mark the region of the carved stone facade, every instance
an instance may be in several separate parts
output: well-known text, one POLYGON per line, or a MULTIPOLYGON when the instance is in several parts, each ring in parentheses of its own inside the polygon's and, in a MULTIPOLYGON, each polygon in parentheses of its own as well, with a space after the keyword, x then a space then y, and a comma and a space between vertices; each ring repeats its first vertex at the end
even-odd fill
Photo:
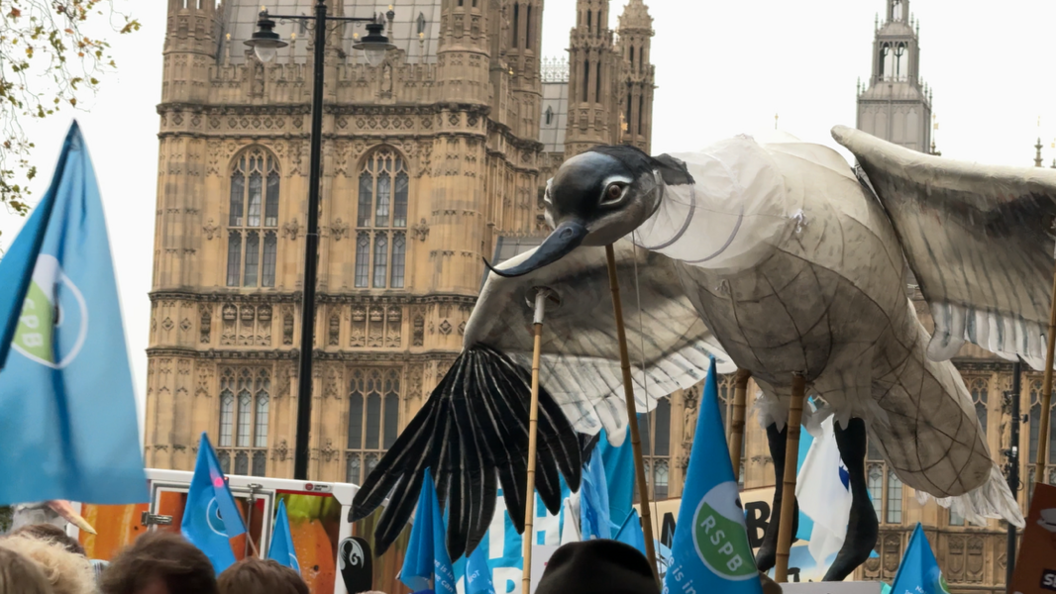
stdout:
MULTIPOLYGON (((323 123, 323 168, 310 469, 312 480, 358 481, 413 416, 456 357, 484 272, 482 258, 493 258, 501 237, 532 238, 545 234, 539 191, 564 157, 564 143, 540 143, 543 73, 540 53, 542 0, 422 0, 394 5, 395 16, 386 31, 396 46, 376 68, 350 48, 354 27, 335 29, 327 45, 323 123)), ((159 167, 146 414, 146 460, 149 467, 192 469, 199 433, 206 430, 230 472, 292 477, 310 137, 311 36, 294 23, 280 21, 276 29, 289 44, 272 63, 261 64, 243 43, 252 33, 260 3, 243 0, 198 3, 170 0, 159 121, 159 167)), ((332 0, 331 14, 357 17, 388 10, 387 2, 332 0)), ((651 34, 647 9, 636 0, 631 18, 638 62, 651 34)), ((635 87, 649 96, 641 109, 651 113, 651 68, 645 55, 635 87)), ((310 13, 315 0, 289 0, 281 12, 310 13)), ((617 122, 616 104, 602 106, 601 120, 617 122)), ((613 57, 630 51, 613 43, 611 32, 603 37, 613 57)), ((627 140, 647 148, 649 131, 627 140)))

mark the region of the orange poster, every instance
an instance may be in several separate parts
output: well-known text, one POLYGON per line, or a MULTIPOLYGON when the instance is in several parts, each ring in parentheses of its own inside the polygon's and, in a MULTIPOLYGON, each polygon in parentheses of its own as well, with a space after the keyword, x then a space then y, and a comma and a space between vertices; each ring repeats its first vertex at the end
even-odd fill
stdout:
POLYGON ((1037 484, 1035 488, 1013 575, 1011 593, 1016 594, 1042 594, 1056 591, 1056 486, 1037 484))

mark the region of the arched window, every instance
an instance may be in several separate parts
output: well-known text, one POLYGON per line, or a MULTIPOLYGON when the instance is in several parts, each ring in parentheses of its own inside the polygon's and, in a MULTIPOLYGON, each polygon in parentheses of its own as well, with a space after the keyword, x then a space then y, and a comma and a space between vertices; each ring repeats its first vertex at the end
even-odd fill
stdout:
POLYGON ((408 214, 409 177, 403 158, 391 149, 384 148, 371 153, 365 160, 359 178, 358 191, 357 234, 354 282, 356 288, 403 288, 406 252, 406 230, 408 214))
POLYGON ((587 11, 587 26, 588 32, 592 31, 592 15, 593 15, 592 11, 587 11))
POLYGON ((631 65, 633 70, 633 68, 635 59, 635 49, 633 45, 629 46, 629 60, 631 65))
POLYGON ((883 476, 884 472, 882 464, 869 464, 867 472, 867 488, 875 511, 879 520, 883 518, 883 510, 882 506, 883 500, 883 476))
POLYGON ((265 476, 266 470, 270 397, 270 371, 265 368, 254 369, 244 368, 238 370, 227 368, 220 372, 220 433, 218 457, 223 471, 256 476, 265 476), (230 467, 234 457, 234 469, 230 467))
POLYGON ((397 438, 399 430, 400 384, 400 371, 396 369, 354 369, 352 373, 347 421, 346 481, 359 485, 377 463, 380 454, 392 446, 397 438))
POLYGON ((596 72, 595 77, 595 102, 600 102, 602 97, 602 70, 600 66, 600 59, 597 64, 596 72))
POLYGON ((532 22, 532 8, 530 4, 526 8, 526 24, 525 45, 524 43, 526 49, 531 49, 532 34, 531 30, 532 22))
POLYGON ((637 125, 637 132, 639 135, 643 134, 644 105, 644 96, 639 94, 639 103, 637 125))
POLYGON ((220 437, 218 445, 221 447, 229 447, 233 445, 234 422, 234 403, 235 399, 232 390, 234 382, 233 373, 228 369, 225 375, 221 377, 220 410, 220 437))
POLYGON ((897 21, 903 20, 903 4, 902 0, 892 0, 892 20, 897 21))
POLYGON ((902 501, 903 483, 893 471, 889 468, 887 474, 887 508, 885 516, 886 523, 899 524, 902 522, 902 501))
MULTIPOLYGON (((584 72, 582 100, 584 102, 589 102, 590 74, 590 61, 586 60, 584 63, 584 72)), ((588 11, 588 15, 590 14, 588 11)))
POLYGON ((518 44, 519 32, 520 4, 515 2, 513 10, 513 21, 512 48, 517 48, 518 44))
POLYGON ((277 256, 277 240, 279 209, 279 194, 280 178, 276 160, 272 155, 261 148, 256 147, 242 153, 235 161, 230 179, 226 286, 261 287, 274 287, 277 256))
POLYGON ((985 378, 974 378, 969 380, 968 385, 969 391, 972 397, 977 416, 983 431, 983 439, 986 440, 986 433, 988 429, 988 380, 985 378))
POLYGON ((888 62, 891 58, 891 50, 890 45, 885 43, 881 45, 878 63, 878 80, 885 80, 887 73, 893 71, 888 62))
POLYGON ((894 69, 893 74, 896 80, 904 80, 905 76, 903 72, 903 58, 908 47, 903 43, 899 43, 895 48, 894 53, 894 69))

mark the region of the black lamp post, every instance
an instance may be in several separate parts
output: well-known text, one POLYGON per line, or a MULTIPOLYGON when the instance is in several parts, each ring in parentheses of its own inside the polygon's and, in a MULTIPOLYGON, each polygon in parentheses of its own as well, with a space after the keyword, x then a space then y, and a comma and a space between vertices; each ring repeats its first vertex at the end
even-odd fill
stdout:
MULTIPOLYGON (((321 149, 324 67, 327 22, 367 22, 368 35, 353 47, 364 50, 369 64, 375 66, 381 63, 387 50, 395 48, 382 33, 384 26, 379 18, 328 17, 325 0, 317 0, 314 16, 270 15, 265 9, 260 13, 257 30, 245 44, 253 48, 258 59, 265 63, 275 58, 278 49, 288 45, 274 31, 275 19, 313 21, 315 36, 311 131, 309 191, 305 245, 305 256, 298 380, 298 399, 295 443, 294 480, 307 480, 309 457, 313 349, 314 344, 315 297, 317 281, 318 231, 321 176, 321 149)), ((391 21, 395 16, 390 7, 387 17, 391 21)))

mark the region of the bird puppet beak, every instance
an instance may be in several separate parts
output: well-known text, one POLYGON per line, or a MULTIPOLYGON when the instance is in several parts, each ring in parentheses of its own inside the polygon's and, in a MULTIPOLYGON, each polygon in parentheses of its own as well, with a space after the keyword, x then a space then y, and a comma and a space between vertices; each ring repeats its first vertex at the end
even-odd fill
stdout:
POLYGON ((68 522, 73 524, 81 530, 93 535, 97 533, 95 529, 82 517, 74 510, 69 502, 64 500, 51 500, 47 502, 48 507, 68 522))
POLYGON ((524 275, 557 261, 579 246, 590 232, 580 220, 571 220, 559 224, 527 260, 513 267, 501 270, 495 268, 485 260, 485 264, 490 271, 500 276, 510 278, 524 275))

